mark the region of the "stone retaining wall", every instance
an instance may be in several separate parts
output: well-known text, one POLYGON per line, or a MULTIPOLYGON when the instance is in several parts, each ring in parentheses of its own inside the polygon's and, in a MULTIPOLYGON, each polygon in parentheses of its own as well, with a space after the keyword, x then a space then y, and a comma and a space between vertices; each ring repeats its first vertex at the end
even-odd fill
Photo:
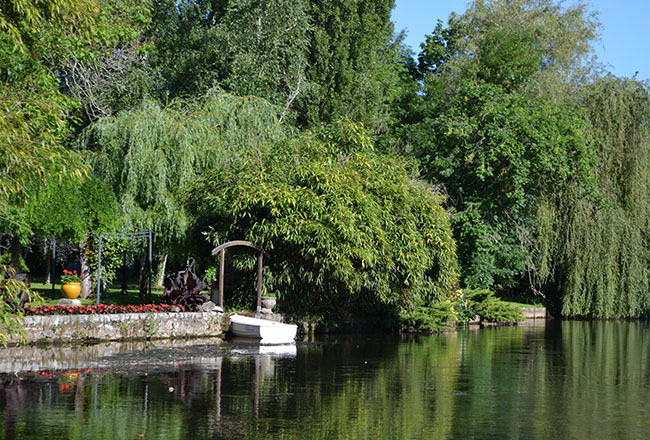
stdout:
MULTIPOLYGON (((25 316, 23 325, 28 343, 46 342, 51 343, 61 343, 95 341, 139 340, 150 339, 181 338, 210 337, 221 336, 223 332, 222 319, 223 313, 217 312, 182 312, 178 313, 144 313, 122 314, 72 315, 25 316)), ((8 342, 13 345, 18 342, 18 336, 14 335, 8 342)))
POLYGON ((521 309, 525 319, 545 319, 549 317, 545 308, 541 307, 522 307, 521 309))

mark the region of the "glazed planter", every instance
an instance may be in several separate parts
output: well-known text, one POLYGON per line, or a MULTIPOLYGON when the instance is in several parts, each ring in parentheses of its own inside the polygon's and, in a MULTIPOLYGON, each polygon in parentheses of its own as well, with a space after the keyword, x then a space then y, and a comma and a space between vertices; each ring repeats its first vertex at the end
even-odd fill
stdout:
POLYGON ((66 283, 61 286, 61 290, 62 292, 64 297, 70 299, 75 299, 80 295, 81 291, 81 283, 66 283))

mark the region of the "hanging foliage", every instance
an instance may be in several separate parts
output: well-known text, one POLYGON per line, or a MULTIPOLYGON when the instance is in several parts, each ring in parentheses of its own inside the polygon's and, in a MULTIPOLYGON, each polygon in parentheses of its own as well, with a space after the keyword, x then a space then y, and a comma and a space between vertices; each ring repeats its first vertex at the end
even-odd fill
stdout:
POLYGON ((240 150, 282 137, 285 133, 278 121, 279 110, 261 99, 253 97, 239 98, 214 89, 201 99, 176 101, 166 107, 147 101, 139 108, 100 120, 88 127, 80 139, 80 146, 92 153, 92 162, 96 175, 110 185, 118 196, 118 202, 125 217, 124 230, 153 230, 156 235, 156 244, 164 248, 170 248, 185 241, 189 218, 179 196, 204 170, 224 166, 238 155, 240 150))
POLYGON ((611 76, 596 80, 585 89, 584 98, 598 155, 597 169, 600 198, 596 200, 583 199, 576 202, 555 197, 540 206, 538 213, 540 274, 544 280, 554 308, 564 316, 602 317, 637 317, 650 314, 650 93, 648 85, 631 79, 621 79, 611 76))
POLYGON ((24 330, 22 326, 23 316, 23 306, 28 302, 41 300, 40 296, 29 288, 30 284, 29 280, 25 274, 18 271, 11 265, 0 264, 0 345, 6 346, 9 338, 17 333, 21 338, 21 343, 24 336, 24 330))

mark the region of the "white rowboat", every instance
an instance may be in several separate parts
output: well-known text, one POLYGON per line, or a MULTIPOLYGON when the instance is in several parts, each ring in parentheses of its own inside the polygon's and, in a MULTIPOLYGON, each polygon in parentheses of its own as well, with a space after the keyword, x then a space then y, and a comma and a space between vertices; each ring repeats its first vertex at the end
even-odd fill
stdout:
POLYGON ((266 320, 248 317, 235 314, 230 317, 230 329, 234 335, 247 338, 261 339, 261 343, 284 343, 294 341, 296 335, 297 329, 296 325, 287 324, 266 320))

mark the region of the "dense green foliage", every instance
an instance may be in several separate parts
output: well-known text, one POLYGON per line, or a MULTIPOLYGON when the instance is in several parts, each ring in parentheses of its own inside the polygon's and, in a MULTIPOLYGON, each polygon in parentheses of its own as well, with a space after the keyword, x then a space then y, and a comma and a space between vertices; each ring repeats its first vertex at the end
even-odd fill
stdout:
POLYGON ((284 108, 282 117, 289 116, 304 127, 317 126, 345 116, 379 129, 388 117, 390 101, 398 95, 395 84, 400 66, 396 62, 396 48, 391 42, 393 29, 389 14, 395 0, 368 1, 354 0, 317 2, 276 0, 264 2, 241 0, 181 1, 159 0, 154 2, 154 12, 150 35, 154 47, 151 53, 153 68, 165 86, 158 92, 163 96, 177 97, 203 94, 211 87, 218 86, 238 95, 256 95, 284 108))
POLYGON ((464 285, 475 288, 494 288, 504 293, 528 291, 542 292, 553 312, 567 316, 609 317, 640 316, 650 313, 648 257, 648 159, 650 140, 648 130, 649 88, 638 81, 599 76, 590 59, 592 41, 598 33, 598 22, 582 3, 564 9, 550 1, 475 1, 464 15, 451 15, 446 26, 440 23, 422 46, 417 73, 423 79, 423 98, 411 110, 411 122, 404 131, 428 179, 444 184, 449 197, 464 285))
POLYGON ((431 180, 445 185, 454 212, 453 223, 459 242, 459 255, 465 285, 474 288, 513 288, 530 266, 537 205, 547 194, 586 193, 593 187, 593 153, 581 109, 572 103, 560 102, 539 90, 531 91, 531 87, 557 64, 579 56, 591 25, 584 16, 574 31, 585 29, 580 38, 547 32, 572 13, 552 8, 544 12, 526 8, 526 2, 484 2, 478 1, 462 16, 452 16, 446 29, 439 23, 434 34, 428 37, 419 59, 419 69, 424 78, 424 96, 419 111, 419 121, 407 127, 407 138, 420 161, 423 173, 431 180), (552 19, 544 24, 546 32, 540 32, 540 17, 552 19), (549 37, 561 41, 546 41, 549 37))
POLYGON ((87 129, 80 138, 80 147, 89 153, 96 175, 109 184, 118 196, 118 202, 125 219, 125 228, 132 230, 153 230, 157 235, 157 244, 166 249, 185 241, 190 219, 185 210, 182 199, 183 191, 206 170, 223 167, 244 149, 265 142, 270 142, 284 134, 278 122, 276 109, 260 98, 240 98, 214 89, 201 99, 176 101, 165 108, 148 100, 139 107, 99 121, 87 129))
POLYGON ((62 146, 66 127, 66 112, 73 102, 58 90, 56 79, 48 69, 47 56, 56 56, 68 40, 87 34, 93 21, 92 12, 93 2, 64 0, 44 2, 28 0, 4 1, 0 3, 0 158, 0 213, 4 219, 9 205, 16 203, 16 199, 7 200, 16 194, 21 201, 27 196, 25 185, 32 180, 58 173, 71 173, 80 178, 81 174, 76 166, 79 162, 78 158, 62 146), (54 41, 50 26, 55 26, 67 36, 54 41))
POLYGON ((485 289, 476 289, 478 290, 465 289, 464 292, 467 303, 467 308, 475 313, 482 321, 506 323, 514 323, 523 319, 522 311, 518 305, 504 302, 494 296, 494 293, 485 289))
POLYGON ((159 93, 173 97, 204 94, 209 88, 218 85, 231 93, 264 97, 273 103, 290 107, 295 96, 305 85, 307 33, 309 29, 306 1, 277 0, 262 2, 243 0, 180 1, 162 0, 155 1, 152 26, 149 33, 154 45, 151 55, 153 67, 165 86, 159 93))
MULTIPOLYGON (((649 223, 649 93, 647 82, 604 76, 593 58, 592 45, 600 30, 596 15, 581 2, 566 6, 552 0, 475 0, 464 13, 435 23, 416 58, 394 33, 390 15, 395 0, 272 0, 265 2, 246 0, 88 0, 0 1, 0 230, 12 235, 11 260, 20 263, 22 248, 34 234, 81 243, 84 274, 89 275, 97 262, 91 232, 153 230, 160 267, 196 254, 203 269, 214 269, 215 260, 207 257, 207 247, 232 239, 248 239, 271 251, 263 286, 279 295, 282 308, 309 315, 352 321, 363 315, 369 321, 434 329, 457 321, 459 287, 520 298, 540 293, 551 308, 564 316, 635 317, 650 314, 649 223)), ((252 259, 234 254, 231 291, 253 291, 252 259)), ((118 241, 107 245, 107 272, 112 274, 126 245, 118 241)), ((486 314, 506 319, 508 314, 486 293, 486 314)), ((132 246, 128 256, 138 258, 132 246)))
POLYGON ((599 204, 586 199, 570 204, 560 198, 551 198, 549 204, 540 205, 539 220, 541 225, 539 241, 541 274, 554 292, 563 292, 564 296, 555 295, 553 304, 564 316, 637 317, 650 314, 650 94, 647 85, 633 80, 608 77, 597 80, 586 88, 582 97, 586 107, 598 158, 596 170, 602 199, 599 204))
POLYGON ((191 189, 191 203, 200 224, 222 232, 218 241, 241 238, 251 240, 270 252, 268 289, 278 292, 283 308, 332 319, 332 314, 343 314, 344 318, 380 305, 390 306, 394 318, 400 313, 405 316, 428 304, 439 302, 450 294, 457 279, 455 248, 446 213, 440 205, 444 199, 429 186, 410 177, 407 166, 402 159, 374 153, 369 137, 361 127, 346 121, 340 121, 321 132, 245 150, 239 160, 211 171, 191 189))
POLYGON ((23 330, 22 325, 23 315, 21 307, 23 304, 40 299, 39 295, 35 292, 27 288, 24 282, 16 279, 16 271, 13 267, 0 263, 0 346, 7 346, 7 340, 16 334, 23 336, 23 330))
POLYGON ((345 117, 361 122, 373 129, 380 129, 388 117, 390 101, 395 97, 398 68, 396 61, 396 48, 391 44, 393 29, 389 16, 395 0, 377 0, 370 2, 363 0, 325 0, 310 3, 309 15, 312 25, 309 37, 309 50, 306 70, 309 88, 297 97, 297 104, 299 124, 303 126, 315 126, 345 117))

